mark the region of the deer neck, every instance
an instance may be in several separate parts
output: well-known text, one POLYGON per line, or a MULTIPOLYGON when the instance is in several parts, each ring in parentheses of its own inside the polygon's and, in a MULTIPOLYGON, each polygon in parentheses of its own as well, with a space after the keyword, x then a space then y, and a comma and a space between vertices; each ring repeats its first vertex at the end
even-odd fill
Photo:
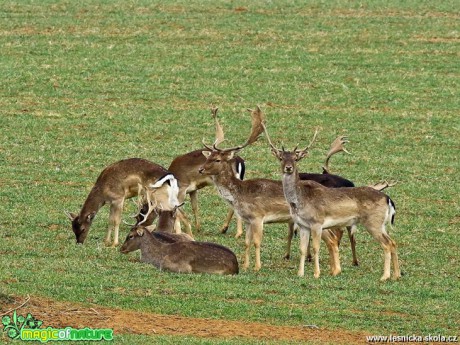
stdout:
POLYGON ((291 208, 297 208, 301 207, 303 198, 302 197, 302 189, 300 183, 300 179, 296 168, 293 173, 289 174, 284 173, 282 180, 283 189, 285 197, 291 208))
POLYGON ((140 247, 141 253, 141 261, 155 265, 156 267, 160 267, 164 256, 163 252, 163 248, 166 244, 155 238, 152 234, 148 233, 144 233, 141 243, 140 247))
POLYGON ((98 186, 94 186, 88 196, 84 203, 80 212, 80 218, 85 218, 90 214, 94 212, 96 212, 97 213, 100 208, 105 204, 105 199, 103 195, 102 191, 98 186))
POLYGON ((212 176, 213 180, 220 195, 229 203, 233 205, 239 193, 242 181, 237 178, 234 173, 231 165, 227 162, 222 164, 226 164, 223 170, 218 174, 212 176))

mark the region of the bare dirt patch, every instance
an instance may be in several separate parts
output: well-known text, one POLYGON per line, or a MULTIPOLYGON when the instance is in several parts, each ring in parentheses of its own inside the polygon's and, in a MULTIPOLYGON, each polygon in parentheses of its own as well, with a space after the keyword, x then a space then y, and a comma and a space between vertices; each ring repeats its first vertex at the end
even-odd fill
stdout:
POLYGON ((44 327, 63 328, 67 327, 82 328, 88 327, 93 328, 110 328, 114 330, 114 334, 165 335, 188 336, 211 338, 232 338, 236 337, 256 339, 275 340, 306 341, 325 343, 365 343, 366 339, 364 333, 341 330, 315 329, 299 326, 282 326, 253 322, 207 319, 194 318, 171 315, 166 315, 110 308, 98 305, 84 305, 67 302, 62 302, 34 296, 28 299, 21 297, 4 296, 1 300, 0 315, 7 313, 11 314, 16 308, 19 315, 30 313, 37 319, 43 321, 44 327))

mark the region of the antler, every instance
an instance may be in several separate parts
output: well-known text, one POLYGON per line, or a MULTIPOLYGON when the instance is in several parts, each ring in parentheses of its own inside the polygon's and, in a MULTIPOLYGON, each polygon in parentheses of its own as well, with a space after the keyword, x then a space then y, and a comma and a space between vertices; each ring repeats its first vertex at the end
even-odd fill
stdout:
POLYGON ((304 150, 297 150, 297 145, 293 151, 297 152, 295 153, 300 153, 304 154, 304 153, 308 152, 308 151, 316 140, 317 135, 319 131, 317 127, 316 129, 312 139, 308 145, 304 150))
POLYGON ((215 141, 213 145, 214 148, 225 140, 224 138, 224 134, 223 129, 219 122, 217 117, 218 107, 212 107, 211 110, 211 114, 215 121, 216 131, 216 137, 215 141))
POLYGON ((345 149, 344 145, 349 142, 347 136, 338 136, 333 142, 331 145, 329 152, 328 152, 325 160, 325 164, 323 167, 323 173, 330 173, 329 165, 329 161, 332 156, 337 153, 342 151, 348 154, 350 154, 351 153, 345 149))
MULTIPOLYGON (((216 140, 212 147, 206 144, 203 138, 202 143, 205 148, 210 151, 215 151, 217 150, 222 152, 235 151, 240 150, 245 147, 251 144, 257 140, 264 129, 263 128, 264 116, 262 112, 258 106, 253 110, 247 109, 251 112, 252 120, 252 126, 250 135, 245 144, 229 148, 221 149, 217 148, 217 145, 223 141, 224 136, 222 128, 215 117, 216 121, 216 140)), ((211 111, 214 117, 217 113, 217 108, 212 108, 211 111)))
POLYGON ((265 125, 265 123, 262 123, 262 126, 266 137, 269 144, 273 151, 279 152, 284 151, 284 146, 281 151, 280 149, 276 148, 272 142, 268 133, 268 131, 265 125))
POLYGON ((140 225, 147 221, 148 217, 154 210, 156 206, 150 197, 150 194, 147 188, 143 187, 139 182, 138 187, 138 211, 139 209, 138 216, 143 216, 143 220, 142 220, 136 224, 140 225), (148 210, 144 214, 142 213, 142 209, 145 204, 149 205, 148 206, 148 210))
POLYGON ((264 130, 264 126, 263 124, 265 120, 264 115, 258 105, 255 110, 247 109, 250 113, 251 111, 252 123, 251 132, 245 144, 220 150, 224 152, 240 150, 256 141, 264 130))
POLYGON ((370 187, 377 190, 381 191, 389 187, 391 187, 395 186, 398 182, 399 181, 391 181, 389 182, 385 180, 383 181, 382 181, 372 185, 369 185, 369 187, 370 187))

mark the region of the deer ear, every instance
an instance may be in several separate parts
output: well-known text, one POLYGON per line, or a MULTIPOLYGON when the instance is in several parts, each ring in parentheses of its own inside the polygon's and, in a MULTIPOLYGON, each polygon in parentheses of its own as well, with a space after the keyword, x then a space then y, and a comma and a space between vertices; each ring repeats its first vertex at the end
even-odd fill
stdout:
MULTIPOLYGON (((145 226, 145 229, 150 232, 152 232, 156 229, 156 225, 148 225, 150 226, 145 226)), ((141 230, 140 228, 139 230, 141 230)), ((140 236, 142 236, 141 234, 140 236)))
POLYGON ((241 150, 238 149, 236 150, 232 150, 228 152, 224 155, 225 159, 226 160, 228 161, 234 158, 236 154, 241 150))
POLYGON ((302 159, 306 156, 308 155, 308 151, 296 151, 296 161, 300 161, 302 159))
POLYGON ((209 151, 204 150, 203 152, 202 150, 202 154, 207 158, 211 155, 211 152, 209 151))
POLYGON ((90 213, 87 217, 87 221, 90 222, 93 220, 96 214, 96 212, 94 211, 90 213))
POLYGON ((144 234, 144 229, 142 228, 138 228, 136 231, 139 236, 143 236, 144 234))
POLYGON ((276 158, 281 159, 281 155, 279 150, 274 148, 271 148, 271 152, 276 158))
POLYGON ((72 212, 64 211, 65 215, 72 221, 79 216, 77 215, 79 214, 76 214, 72 212))

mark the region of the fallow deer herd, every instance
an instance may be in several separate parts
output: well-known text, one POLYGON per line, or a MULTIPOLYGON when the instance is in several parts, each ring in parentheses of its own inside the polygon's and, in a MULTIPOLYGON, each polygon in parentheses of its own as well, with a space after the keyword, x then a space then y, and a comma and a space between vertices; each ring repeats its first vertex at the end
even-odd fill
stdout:
POLYGON ((260 108, 251 109, 252 125, 248 139, 241 145, 223 148, 224 132, 217 117, 218 108, 211 108, 211 114, 215 122, 215 141, 211 146, 202 141, 203 148, 176 157, 167 169, 145 159, 131 158, 114 163, 105 168, 98 177, 79 214, 67 212, 78 243, 83 244, 98 210, 106 204, 110 206, 109 225, 105 239, 105 245, 114 247, 118 246, 122 210, 126 199, 138 196, 136 220, 120 250, 122 254, 141 249, 141 261, 153 264, 157 268, 176 272, 230 274, 237 274, 239 270, 237 258, 229 248, 210 242, 195 242, 191 230, 191 223, 181 207, 189 193, 195 221, 195 229, 199 231, 201 226, 198 214, 197 191, 204 187, 214 185, 219 194, 229 205, 229 211, 221 232, 226 233, 233 214, 237 216, 237 238, 242 234, 244 222, 246 232, 243 268, 249 268, 251 245, 255 248, 255 270, 261 270, 261 250, 264 225, 272 223, 288 223, 288 231, 285 258, 289 259, 292 239, 296 229, 300 229, 300 259, 298 275, 304 276, 306 258, 311 258, 309 241, 311 236, 315 279, 320 277, 319 252, 321 239, 325 242, 329 253, 330 274, 335 276, 341 272, 339 246, 345 227, 350 240, 353 257, 353 265, 358 266, 355 234, 358 223, 362 225, 382 247, 384 252, 384 267, 382 281, 390 278, 391 262, 393 266, 393 278, 397 280, 401 276, 395 242, 386 231, 386 225, 395 221, 395 204, 382 190, 395 184, 387 182, 356 188, 352 181, 330 173, 329 160, 337 152, 346 152, 347 137, 339 136, 332 144, 325 160, 322 173, 303 173, 298 171, 298 162, 308 155, 309 150, 316 140, 317 131, 307 148, 300 150, 295 148, 291 151, 277 148, 270 139, 264 115, 260 108), (239 152, 256 141, 264 133, 273 154, 281 163, 281 180, 263 178, 244 179, 245 161, 239 156, 239 152), (185 227, 187 234, 181 234, 181 222, 185 227))

